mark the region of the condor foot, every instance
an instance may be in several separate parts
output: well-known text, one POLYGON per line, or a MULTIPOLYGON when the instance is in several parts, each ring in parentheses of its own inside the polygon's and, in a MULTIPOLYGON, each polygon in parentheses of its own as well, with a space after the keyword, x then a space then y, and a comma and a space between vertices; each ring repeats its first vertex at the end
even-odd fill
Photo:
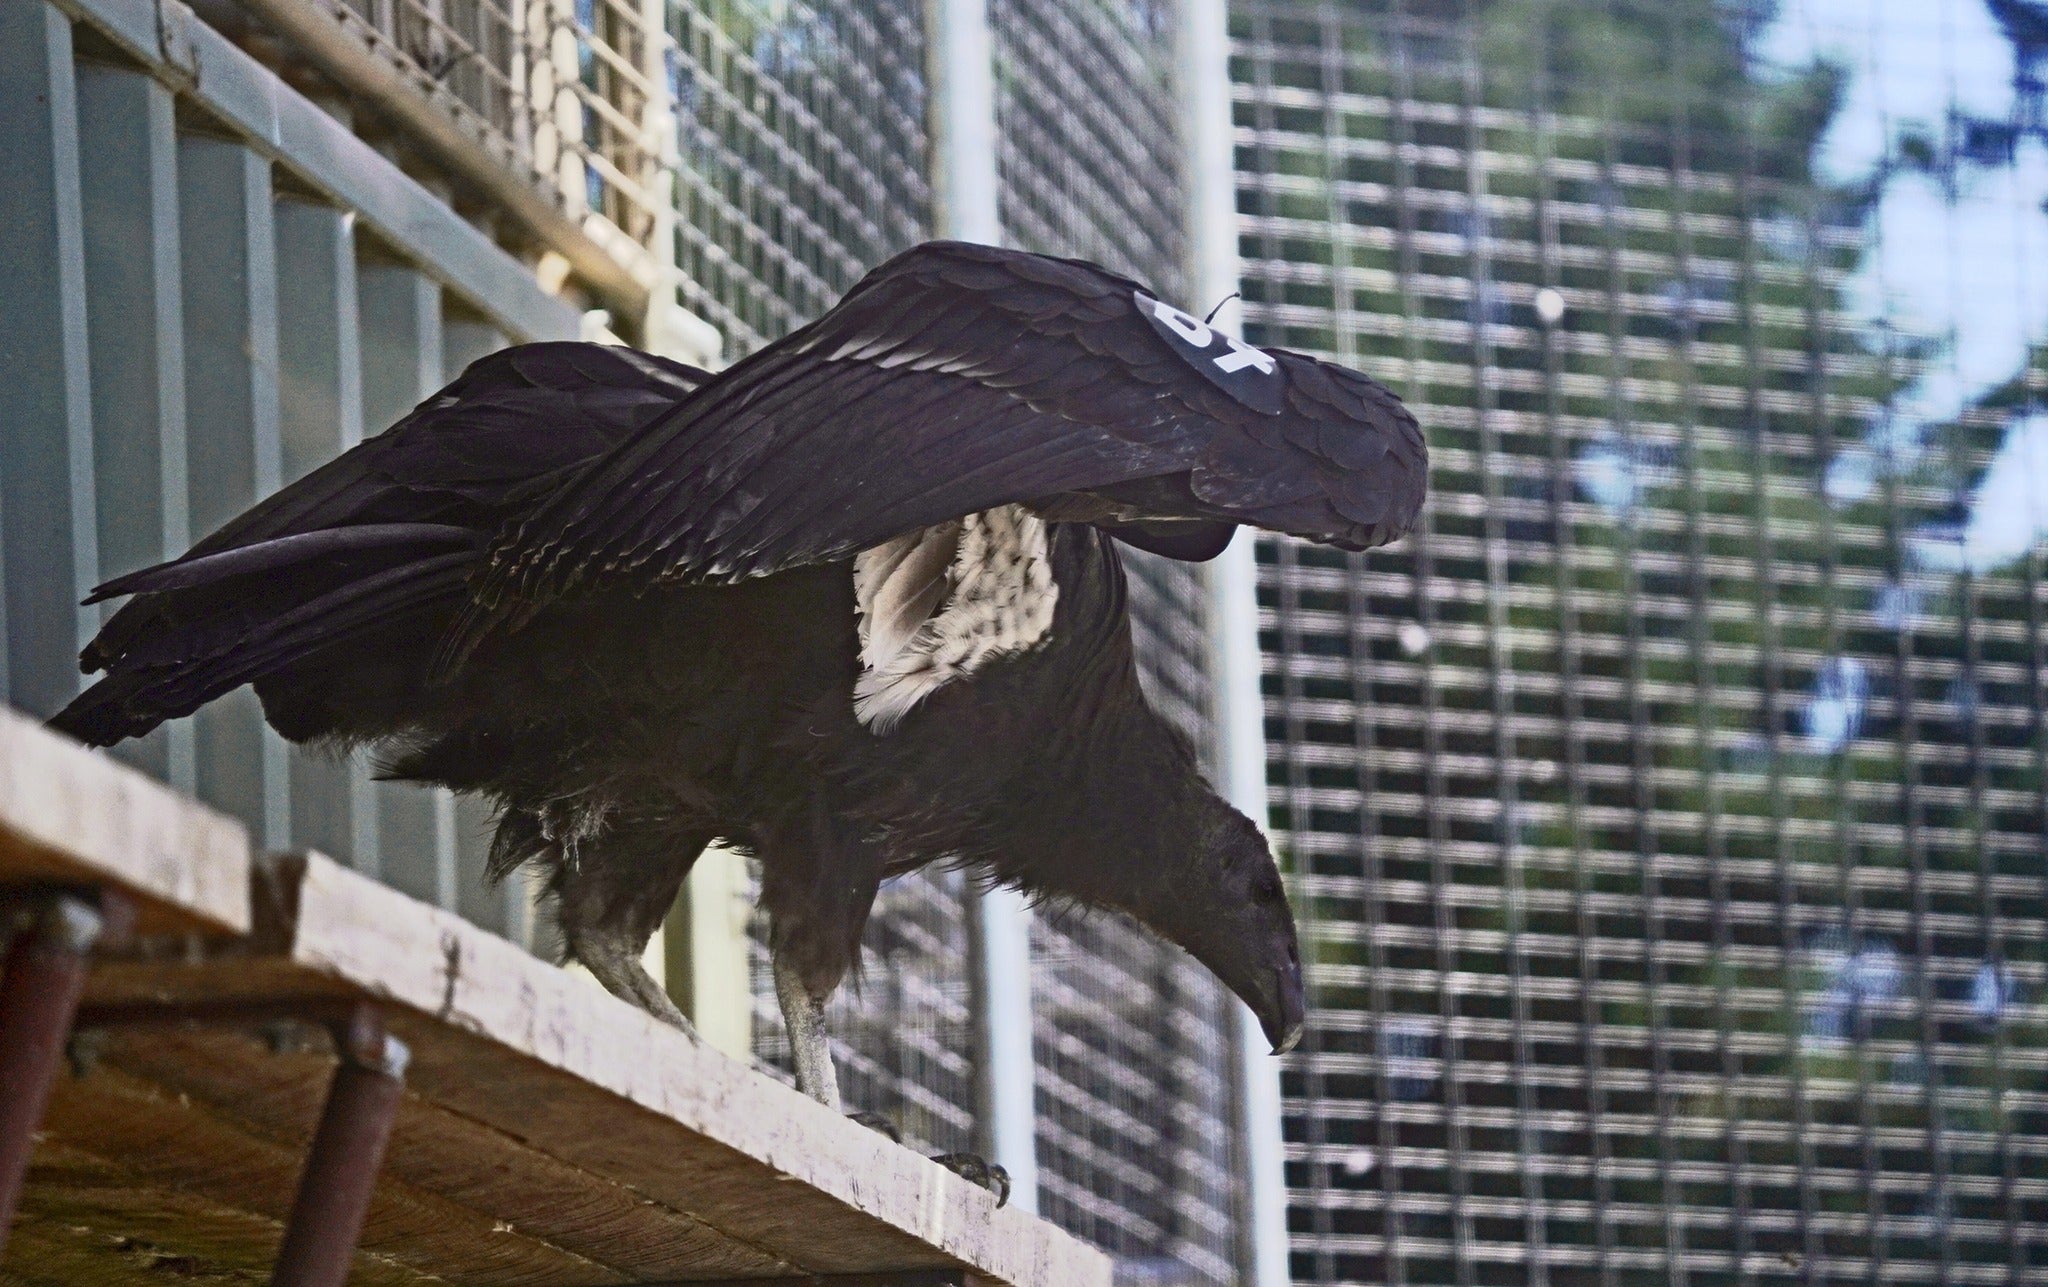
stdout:
POLYGON ((847 1114, 849 1120, 882 1134, 895 1143, 902 1143, 901 1133, 892 1121, 881 1114, 867 1111, 855 1111, 847 1114))
POLYGON ((972 1153, 958 1152, 934 1156, 933 1161, 995 1194, 998 1207, 1005 1205, 1010 1194, 1011 1180, 1005 1168, 972 1153))
MULTIPOLYGON (((972 1153, 958 1152, 933 1156, 931 1160, 995 1194, 999 1208, 1007 1203, 1011 1186, 1007 1170, 972 1153)), ((902 1143, 901 1133, 892 1121, 880 1114, 866 1111, 847 1113, 849 1119, 884 1135, 894 1142, 902 1143)))

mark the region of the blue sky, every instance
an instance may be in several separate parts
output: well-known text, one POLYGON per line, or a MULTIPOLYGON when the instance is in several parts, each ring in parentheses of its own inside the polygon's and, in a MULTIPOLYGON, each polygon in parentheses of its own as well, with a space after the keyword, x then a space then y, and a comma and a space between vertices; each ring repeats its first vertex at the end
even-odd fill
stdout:
MULTIPOLYGON (((1927 425, 1945 422, 2021 370, 2030 344, 2048 333, 2048 147, 2039 137, 2022 137, 2011 164, 1963 164, 1950 176, 1913 172, 1893 173, 1866 228, 1871 249, 1851 292, 1852 308, 1870 321, 1944 342, 1937 358, 1896 404, 1893 423, 1875 449, 1901 452, 1909 464, 1927 425)), ((1850 71, 1847 101, 1821 144, 1821 174, 1842 183, 1864 180, 1877 171, 1903 135, 1918 134, 1945 148, 1955 137, 1952 113, 1996 123, 2015 120, 2014 50, 1982 0, 1783 0, 1776 19, 1754 48, 1764 62, 1794 70, 1825 56, 1850 71)), ((2020 558, 2048 533, 2048 416, 2019 416, 1970 492, 1967 518, 1960 525, 1925 529, 1914 542, 1915 560, 1927 572, 1991 572, 2020 558)), ((1863 468, 1852 465, 1845 484, 1852 493, 1863 468)))

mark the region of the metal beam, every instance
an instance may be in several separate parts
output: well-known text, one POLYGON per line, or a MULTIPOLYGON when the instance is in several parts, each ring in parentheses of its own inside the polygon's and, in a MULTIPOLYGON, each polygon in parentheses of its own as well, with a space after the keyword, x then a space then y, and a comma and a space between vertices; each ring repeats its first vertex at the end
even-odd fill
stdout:
MULTIPOLYGON (((1188 178, 1189 276, 1194 300, 1207 303, 1238 292, 1240 278, 1227 0, 1181 0, 1177 57, 1188 178)), ((1263 828, 1269 819, 1254 534, 1242 528, 1229 547, 1208 566, 1212 628, 1210 657, 1222 754, 1222 794, 1263 828)), ((1235 1129, 1242 1155, 1239 1273, 1247 1287, 1286 1287, 1289 1275, 1279 1061, 1269 1054, 1257 1021, 1248 1007, 1233 1000, 1232 1053, 1236 1074, 1235 1129)), ((1233 337, 1241 335, 1242 308, 1235 300, 1218 312, 1212 324, 1233 337)))
POLYGON ((273 1287, 346 1287, 353 1256, 403 1094, 403 1076, 411 1054, 403 1043, 386 1033, 375 1010, 366 1004, 334 1032, 339 1062, 308 1154, 271 1280, 273 1287))
MULTIPOLYGON (((281 481, 278 372, 278 284, 274 230, 274 201, 269 158, 237 140, 188 133, 179 138, 178 173, 186 370, 188 492, 194 531, 211 532, 278 488, 281 481)), ((241 689, 206 706, 196 716, 198 795, 250 823, 268 848, 283 849, 290 845, 289 759, 286 744, 267 728, 253 692, 241 689)))
MULTIPOLYGON (((282 288, 279 294, 281 476, 288 482, 305 475, 363 439, 359 309, 352 223, 347 212, 325 202, 286 194, 276 202, 276 257, 282 288)), ((375 796, 361 760, 293 747, 290 759, 292 834, 295 846, 317 849, 345 861, 353 861, 360 843, 375 844, 375 796)))
POLYGON ((132 908, 120 897, 60 891, 36 896, 38 904, 9 947, 0 981, 0 1098, 0 1251, 4 1246, 18 1205, 34 1141, 64 1052, 86 978, 89 951, 107 932, 122 933, 132 921, 132 908))
MULTIPOLYGON (((977 891, 970 883, 964 893, 970 933, 977 1105, 977 1148, 1010 1175, 1009 1205, 1035 1213, 1038 1187, 1035 1130, 1035 1079, 1028 907, 1014 890, 977 891)), ((927 18, 934 203, 938 233, 943 237, 992 245, 1001 244, 993 42, 986 0, 927 0, 927 18)))
MULTIPOLYGON (((362 345, 364 425, 371 433, 381 432, 442 386, 446 344, 442 290, 434 279, 412 265, 365 257, 358 264, 358 293, 363 325, 362 345)), ((458 901, 454 799, 444 791, 431 791, 406 783, 376 783, 379 814, 379 867, 374 874, 424 901, 453 910, 458 901)))
POLYGON ((993 39, 985 0, 927 0, 928 74, 931 85, 928 128, 932 139, 934 220, 939 236, 991 245, 1001 244, 993 39))

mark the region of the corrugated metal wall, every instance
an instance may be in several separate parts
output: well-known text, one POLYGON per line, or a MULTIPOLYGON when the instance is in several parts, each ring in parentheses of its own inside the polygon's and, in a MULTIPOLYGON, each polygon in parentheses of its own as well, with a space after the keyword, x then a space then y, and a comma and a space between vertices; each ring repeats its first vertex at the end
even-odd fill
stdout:
MULTIPOLYGON (((575 334, 577 315, 539 292, 529 272, 318 109, 288 93, 266 70, 195 24, 184 33, 208 59, 204 91, 180 92, 96 28, 38 0, 5 6, 4 34, 8 261, 0 286, 6 378, 0 385, 0 512, 5 518, 6 694, 16 707, 48 715, 80 688, 76 652, 108 609, 75 606, 97 581, 174 554, 248 505, 396 418, 469 361, 511 340, 575 334), (370 209, 347 200, 350 189, 375 196, 370 209)), ((515 888, 482 888, 483 818, 445 794, 371 781, 365 767, 290 748, 264 727, 253 694, 244 690, 115 753, 249 822, 269 849, 318 848, 415 894, 517 935, 524 932, 525 900, 515 888)), ((136 38, 158 44, 154 22, 136 38)))
POLYGON ((1354 559, 1275 542, 1262 553, 1273 802, 1313 931, 1313 1029, 1286 1076, 1295 1273, 1304 1281, 1366 1283, 2032 1283, 2048 1275, 2048 822, 2040 392, 2048 288, 2025 253, 2044 226, 2037 5, 1906 5, 1254 1, 1239 7, 1235 36, 1248 331, 1365 366, 1405 395, 1431 433, 1435 493, 1422 529, 1397 549, 1354 559))

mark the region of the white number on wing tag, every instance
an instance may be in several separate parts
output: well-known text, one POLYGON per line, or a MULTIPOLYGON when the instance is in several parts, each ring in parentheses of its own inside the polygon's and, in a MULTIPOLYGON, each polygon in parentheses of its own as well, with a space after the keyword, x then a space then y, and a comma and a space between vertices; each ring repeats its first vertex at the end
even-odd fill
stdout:
POLYGON ((1243 405, 1266 414, 1276 414, 1283 409, 1285 377, 1275 356, 1230 337, 1181 310, 1138 291, 1133 297, 1140 315, 1160 334, 1183 360, 1243 405))

